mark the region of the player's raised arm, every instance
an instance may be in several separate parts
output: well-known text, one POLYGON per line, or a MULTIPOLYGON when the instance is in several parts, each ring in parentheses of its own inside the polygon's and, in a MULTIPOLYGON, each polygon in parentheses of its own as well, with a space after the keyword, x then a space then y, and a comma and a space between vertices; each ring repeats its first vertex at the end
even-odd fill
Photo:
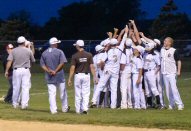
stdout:
POLYGON ((119 32, 118 28, 114 28, 114 31, 113 38, 117 39, 118 35, 118 30, 119 32))
POLYGON ((142 43, 139 35, 139 32, 135 23, 134 20, 130 20, 130 21, 133 26, 134 31, 135 35, 135 37, 137 40, 140 45, 142 43))
POLYGON ((146 40, 146 42, 151 43, 156 43, 151 39, 149 39, 149 38, 145 36, 143 32, 139 32, 140 36, 146 40))
POLYGON ((129 29, 127 25, 126 26, 124 29, 124 34, 121 42, 119 42, 120 44, 118 48, 123 51, 125 42, 126 42, 127 36, 129 29))
POLYGON ((125 29, 121 30, 121 31, 117 39, 119 42, 121 41, 123 36, 125 32, 125 29))

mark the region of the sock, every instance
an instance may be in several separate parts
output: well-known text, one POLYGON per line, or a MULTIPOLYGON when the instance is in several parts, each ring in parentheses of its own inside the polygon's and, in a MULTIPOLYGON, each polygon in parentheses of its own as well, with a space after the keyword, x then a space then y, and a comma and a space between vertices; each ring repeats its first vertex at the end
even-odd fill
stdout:
POLYGON ((101 105, 103 102, 105 96, 105 92, 101 92, 100 95, 99 105, 101 105))
POLYGON ((152 97, 147 97, 147 104, 150 106, 152 106, 152 97))
POLYGON ((161 105, 160 100, 160 98, 158 94, 157 96, 154 97, 156 97, 156 101, 157 105, 161 105))

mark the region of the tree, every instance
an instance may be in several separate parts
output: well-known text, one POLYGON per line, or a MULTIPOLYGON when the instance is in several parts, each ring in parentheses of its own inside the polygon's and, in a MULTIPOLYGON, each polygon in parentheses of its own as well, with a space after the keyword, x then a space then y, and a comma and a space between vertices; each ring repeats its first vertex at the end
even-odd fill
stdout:
POLYGON ((48 22, 46 24, 44 28, 45 33, 53 31, 52 32, 52 33, 61 38, 70 39, 101 39, 105 37, 107 31, 111 31, 114 27, 118 27, 123 28, 123 26, 127 23, 129 19, 138 19, 142 16, 144 16, 144 13, 139 9, 140 5, 140 0, 103 0, 93 0, 91 1, 75 3, 72 4, 62 8, 58 11, 59 17, 56 19, 52 19, 48 22))
POLYGON ((0 40, 16 40, 18 36, 21 36, 22 35, 26 37, 30 37, 30 21, 31 23, 30 15, 29 13, 23 10, 22 11, 14 12, 16 13, 11 13, 9 17, 8 16, 8 20, 2 23, 0 27, 0 40))
POLYGON ((28 25, 24 22, 23 22, 16 20, 10 20, 12 21, 7 21, 1 25, 0 30, 0 40, 16 40, 18 36, 21 36, 22 35, 26 37, 29 37, 29 29, 28 25))
POLYGON ((153 22, 152 26, 150 32, 151 30, 151 35, 154 37, 161 38, 165 38, 163 37, 169 36, 173 37, 176 39, 184 39, 189 37, 190 31, 190 21, 187 15, 187 14, 178 12, 178 8, 175 4, 173 0, 168 0, 168 2, 161 8, 161 12, 157 19, 153 22))
POLYGON ((30 13, 24 10, 20 10, 20 11, 13 12, 8 16, 7 20, 16 20, 25 22, 31 24, 32 22, 30 13))

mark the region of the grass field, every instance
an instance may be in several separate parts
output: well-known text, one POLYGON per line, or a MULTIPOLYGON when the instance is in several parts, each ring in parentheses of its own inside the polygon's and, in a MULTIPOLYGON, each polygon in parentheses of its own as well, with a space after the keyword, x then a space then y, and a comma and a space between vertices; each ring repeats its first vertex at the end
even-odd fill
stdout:
MULTIPOLYGON (((59 98, 57 99, 58 101, 59 113, 55 115, 51 115, 49 111, 49 107, 47 89, 46 85, 44 81, 44 74, 40 73, 32 73, 32 88, 30 92, 31 94, 30 105, 28 110, 13 109, 10 104, 0 103, 0 119, 16 120, 31 121, 40 121, 57 123, 72 124, 85 124, 108 125, 120 126, 143 127, 147 128, 176 129, 186 129, 191 130, 191 79, 186 78, 191 78, 191 72, 185 72, 180 79, 179 77, 178 84, 179 90, 183 101, 185 105, 185 109, 182 111, 172 110, 174 111, 164 110, 138 110, 140 111, 130 109, 126 110, 114 109, 116 110, 108 109, 90 109, 89 114, 87 115, 79 115, 75 114, 74 101, 74 88, 67 88, 68 94, 69 105, 71 106, 71 111, 68 113, 61 113, 61 108, 59 98)), ((0 74, 0 96, 5 95, 8 88, 7 80, 4 78, 4 74, 0 74)), ((66 76, 67 78, 67 73, 66 76)))

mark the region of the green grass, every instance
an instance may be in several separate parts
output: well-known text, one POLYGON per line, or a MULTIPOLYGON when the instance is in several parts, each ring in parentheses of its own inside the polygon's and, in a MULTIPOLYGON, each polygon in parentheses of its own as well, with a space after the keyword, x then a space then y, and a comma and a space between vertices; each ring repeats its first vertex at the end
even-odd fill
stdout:
MULTIPOLYGON (((47 94, 31 95, 29 110, 13 109, 10 104, 0 103, 0 119, 16 120, 31 121, 39 121, 59 123, 68 124, 89 124, 104 125, 127 126, 140 127, 153 128, 159 128, 164 129, 168 128, 175 129, 191 129, 191 84, 190 80, 183 80, 186 78, 191 78, 191 73, 186 73, 179 79, 178 84, 179 90, 182 98, 186 108, 182 111, 172 110, 174 111, 164 110, 142 110, 138 111, 134 110, 126 110, 114 109, 116 110, 108 109, 90 109, 89 114, 87 115, 79 115, 75 114, 74 101, 74 88, 68 88, 68 96, 69 104, 71 107, 71 111, 68 113, 61 113, 61 105, 59 99, 57 104, 59 109, 59 113, 55 115, 51 115, 49 111, 49 107, 47 89, 46 85, 44 81, 44 75, 41 73, 32 74, 32 86, 31 93, 45 93, 47 94)), ((0 96, 6 93, 7 87, 8 89, 7 81, 3 76, 3 74, 0 74, 0 96)))

